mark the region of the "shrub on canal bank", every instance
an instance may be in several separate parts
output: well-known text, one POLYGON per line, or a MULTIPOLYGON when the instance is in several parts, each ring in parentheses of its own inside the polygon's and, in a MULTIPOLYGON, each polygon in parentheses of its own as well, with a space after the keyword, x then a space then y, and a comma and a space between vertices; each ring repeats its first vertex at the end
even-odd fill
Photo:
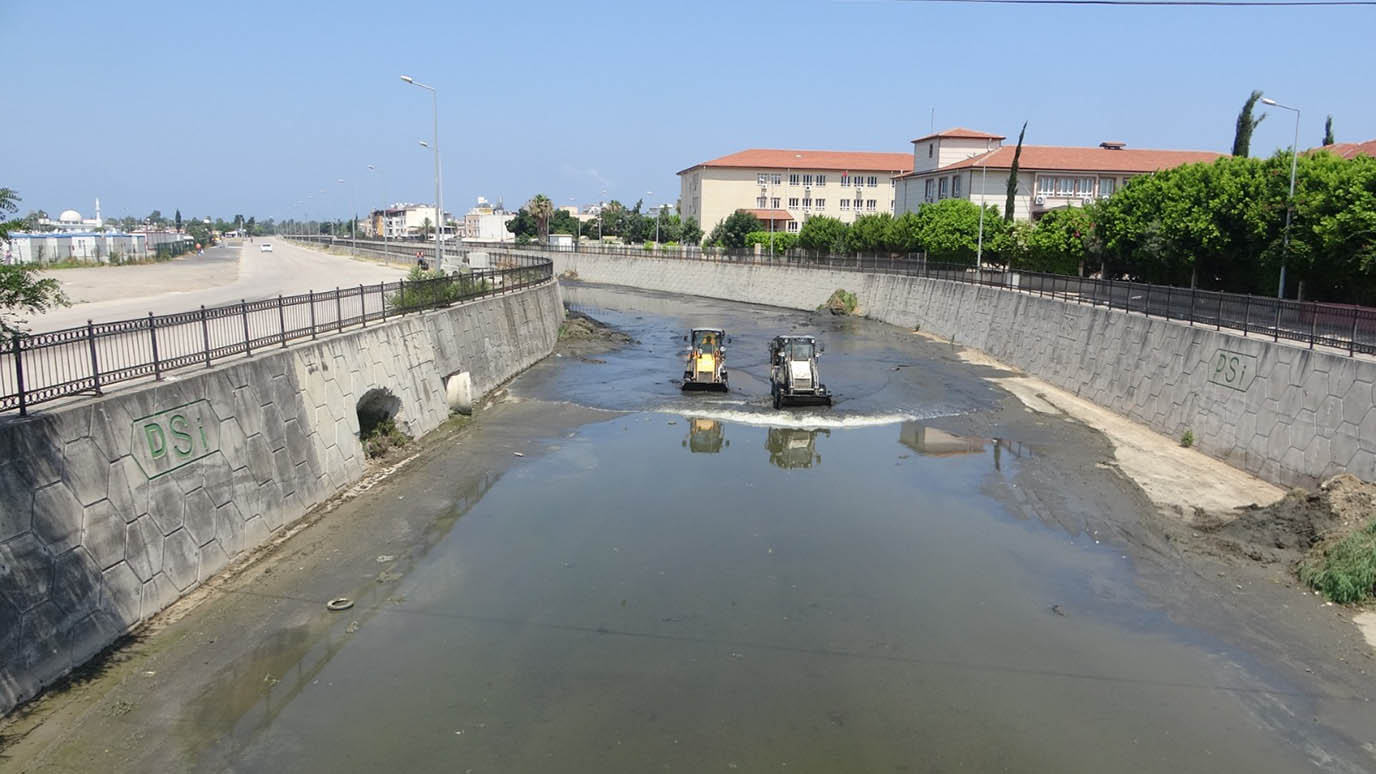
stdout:
POLYGON ((829 310, 832 314, 841 315, 848 315, 855 314, 858 307, 858 299, 856 295, 843 289, 837 289, 818 310, 829 310))
POLYGON ((403 446, 413 440, 399 429, 391 418, 379 422, 366 433, 361 433, 361 439, 368 457, 375 458, 386 454, 389 450, 403 446))
POLYGON ((1317 549, 1300 564, 1299 573, 1301 580, 1333 602, 1342 603, 1360 602, 1376 597, 1376 519, 1371 519, 1365 526, 1328 546, 1317 549))

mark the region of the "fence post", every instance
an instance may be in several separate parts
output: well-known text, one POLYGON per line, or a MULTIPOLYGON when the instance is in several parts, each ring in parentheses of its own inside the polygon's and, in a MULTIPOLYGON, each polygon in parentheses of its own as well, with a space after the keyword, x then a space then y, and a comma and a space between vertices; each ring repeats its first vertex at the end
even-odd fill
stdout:
POLYGON ((340 289, 337 285, 335 292, 337 327, 336 325, 337 332, 342 332, 343 325, 342 314, 342 302, 340 293, 340 289))
POLYGON ((381 318, 384 322, 386 319, 386 309, 385 286, 385 282, 379 282, 379 298, 381 314, 381 318))
POLYGON ((148 316, 152 356, 154 371, 155 381, 160 380, 160 366, 154 314, 150 311, 148 316))
POLYGON ((1172 286, 1167 285, 1167 297, 1165 319, 1170 321, 1171 317, 1172 290, 1172 286))
POLYGON ((363 283, 359 285, 360 295, 360 306, 362 323, 362 327, 366 328, 367 313, 366 310, 366 296, 363 283))
POLYGON ((87 330, 91 364, 93 385, 94 389, 97 394, 101 393, 100 375, 94 329, 93 321, 88 318, 88 330, 87 330))
POLYGON ((308 290, 308 299, 310 307, 310 313, 309 317, 310 321, 311 337, 313 340, 317 337, 316 327, 315 300, 313 290, 308 290))
POLYGON ((1225 295, 1223 291, 1218 291, 1218 302, 1216 318, 1216 330, 1221 330, 1221 318, 1224 296, 1225 295))
POLYGON ((1146 290, 1144 304, 1144 316, 1150 317, 1151 290, 1152 286, 1149 282, 1145 284, 1146 290))
POLYGON ((1197 288, 1193 287, 1191 289, 1189 315, 1189 324, 1193 327, 1195 320, 1195 308, 1197 292, 1197 288))
POLYGON ((1242 330, 1244 337, 1247 337, 1250 312, 1250 303, 1251 293, 1245 295, 1243 322, 1242 320, 1242 330))
POLYGON ((1353 311, 1353 335, 1347 337, 1347 357, 1352 357, 1357 351, 1357 307, 1353 306, 1353 311))
POLYGON ((277 306, 279 313, 279 337, 281 345, 284 349, 287 346, 285 332, 285 320, 282 295, 279 293, 277 306))
POLYGON ((1276 311, 1274 317, 1273 341, 1278 341, 1283 301, 1283 299, 1276 299, 1276 311))
POLYGON ((21 335, 17 333, 12 336, 13 355, 15 366, 20 416, 27 416, 27 407, 23 368, 21 335))
POLYGON ((246 355, 251 356, 252 352, 251 347, 251 339, 247 312, 246 299, 241 299, 241 315, 244 334, 244 339, 246 355))
POLYGON ((1309 341, 1309 349, 1313 349, 1315 344, 1317 321, 1317 302, 1311 302, 1311 321, 1309 341))
POLYGON ((210 368, 212 364, 211 348, 208 327, 207 314, 205 306, 201 304, 200 309, 200 319, 203 336, 203 348, 205 359, 206 367, 210 368))

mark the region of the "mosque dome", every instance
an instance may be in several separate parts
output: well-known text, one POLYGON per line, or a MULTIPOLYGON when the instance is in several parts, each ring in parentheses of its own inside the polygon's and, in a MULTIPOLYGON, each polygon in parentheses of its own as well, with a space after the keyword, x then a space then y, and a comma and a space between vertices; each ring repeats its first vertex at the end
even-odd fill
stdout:
POLYGON ((80 213, 71 209, 69 209, 62 212, 59 216, 59 222, 66 223, 81 223, 82 219, 80 213))

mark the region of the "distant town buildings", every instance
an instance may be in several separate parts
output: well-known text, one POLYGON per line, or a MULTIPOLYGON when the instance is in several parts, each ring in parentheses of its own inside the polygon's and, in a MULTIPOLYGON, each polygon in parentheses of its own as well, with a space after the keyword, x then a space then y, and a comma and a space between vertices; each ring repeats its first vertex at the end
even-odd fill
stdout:
POLYGON ((737 210, 746 210, 777 231, 797 232, 806 216, 827 215, 849 223, 859 215, 894 211, 894 178, 912 171, 913 157, 905 153, 761 149, 749 149, 691 166, 678 173, 681 183, 681 209, 684 216, 695 218, 706 231, 737 210))
MULTIPOLYGON (((437 209, 434 205, 405 203, 398 203, 388 207, 371 212, 365 230, 375 236, 384 236, 389 239, 399 239, 418 238, 429 235, 424 233, 427 227, 433 229, 438 221, 436 215, 437 209)), ((446 238, 453 237, 455 230, 452 215, 446 211, 444 233, 446 238)))
POLYGON ((516 217, 518 213, 506 211, 500 203, 493 205, 484 197, 478 197, 476 205, 465 214, 461 235, 463 239, 472 241, 493 242, 514 241, 514 236, 505 226, 516 217))
MULTIPOLYGON (((1104 142, 1096 147, 1024 145, 1019 160, 1019 172, 1014 204, 1014 219, 1033 220, 1054 209, 1081 205, 1111 195, 1133 177, 1185 164, 1215 160, 1226 154, 1204 151, 1130 149, 1122 142, 1104 142)), ((1004 136, 956 127, 914 139, 911 171, 897 177, 895 215, 916 210, 920 205, 953 197, 1004 208, 1015 146, 1003 146, 1004 136)))

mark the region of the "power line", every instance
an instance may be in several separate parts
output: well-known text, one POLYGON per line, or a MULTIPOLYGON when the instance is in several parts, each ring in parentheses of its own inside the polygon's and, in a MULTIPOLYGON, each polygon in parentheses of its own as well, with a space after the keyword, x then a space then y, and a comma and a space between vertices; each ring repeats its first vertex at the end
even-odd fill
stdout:
POLYGON ((899 2, 921 3, 974 4, 1037 5, 1148 6, 1181 7, 1271 7, 1376 6, 1376 0, 895 0, 899 2))

